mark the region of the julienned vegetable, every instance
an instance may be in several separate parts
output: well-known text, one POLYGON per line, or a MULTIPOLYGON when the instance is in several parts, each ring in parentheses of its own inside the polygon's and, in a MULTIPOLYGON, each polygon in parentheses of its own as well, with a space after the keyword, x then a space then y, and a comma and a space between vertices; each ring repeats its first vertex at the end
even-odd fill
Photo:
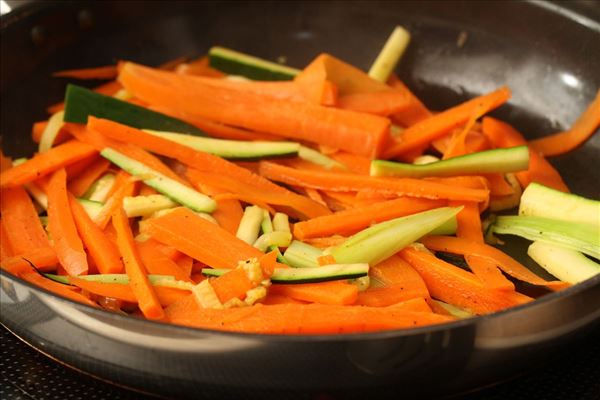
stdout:
POLYGON ((54 293, 88 305, 194 327, 262 333, 334 333, 406 328, 495 312, 534 300, 504 275, 555 291, 597 275, 598 263, 583 254, 599 257, 598 201, 556 191, 569 191, 556 170, 533 147, 554 155, 580 144, 597 124, 597 100, 568 133, 559 135, 570 143, 565 147, 550 139, 530 145, 512 126, 484 115, 509 100, 510 90, 504 87, 438 112, 430 111, 392 72, 408 35, 393 35, 369 74, 329 54, 320 54, 301 71, 223 48, 212 48, 209 57, 180 64, 172 72, 129 63, 96 69, 67 71, 65 76, 118 78, 95 90, 105 95, 72 85, 68 86, 63 118, 60 105, 53 106, 49 120, 35 123, 32 135, 41 153, 15 162, 0 156, 0 265, 10 273, 54 293), (521 235, 535 240, 528 253, 559 280, 544 280, 498 248, 484 244, 481 219, 486 211, 516 207, 524 188, 519 217, 499 216, 489 233, 521 235), (435 251, 463 255, 469 270, 442 260, 435 251))
POLYGON ((418 178, 430 176, 450 176, 489 173, 502 173, 522 171, 528 169, 529 157, 529 152, 527 146, 518 146, 510 148, 487 150, 420 165, 379 160, 375 160, 371 162, 370 174, 373 176, 392 176, 418 178))

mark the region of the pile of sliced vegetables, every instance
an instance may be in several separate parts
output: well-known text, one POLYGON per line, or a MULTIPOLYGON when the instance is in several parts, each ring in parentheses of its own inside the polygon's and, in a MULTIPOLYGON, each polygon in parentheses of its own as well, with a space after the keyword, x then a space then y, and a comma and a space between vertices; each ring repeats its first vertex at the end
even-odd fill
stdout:
POLYGON ((513 127, 486 114, 508 102, 510 90, 504 87, 439 112, 431 111, 392 73, 409 41, 410 34, 399 26, 392 34, 368 74, 328 54, 320 54, 302 71, 217 46, 199 60, 178 59, 155 69, 130 62, 96 68, 62 71, 55 76, 79 79, 106 79, 111 81, 93 90, 68 84, 64 103, 51 106, 48 120, 33 124, 33 138, 40 150, 30 159, 1 158, 0 261, 4 270, 42 288, 81 303, 139 317, 204 328, 263 333, 306 334, 373 331, 428 325, 494 312, 535 300, 522 290, 529 284, 556 291, 600 274, 600 202, 571 194, 559 174, 545 158, 573 150, 596 132, 600 121, 600 93, 571 129, 529 142, 513 127), (527 254, 552 275, 540 276, 502 251, 504 235, 516 235, 532 241, 527 254), (518 208, 518 216, 492 214, 518 208))

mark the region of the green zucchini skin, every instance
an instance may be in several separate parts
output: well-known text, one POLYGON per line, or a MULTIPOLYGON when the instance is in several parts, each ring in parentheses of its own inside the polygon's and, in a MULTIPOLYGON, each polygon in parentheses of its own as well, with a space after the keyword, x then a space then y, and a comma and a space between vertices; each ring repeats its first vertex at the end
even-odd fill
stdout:
POLYGON ((89 116, 108 119, 126 125, 140 129, 151 129, 190 134, 198 136, 207 136, 205 132, 181 120, 108 96, 103 95, 70 83, 66 88, 64 122, 86 124, 89 116))
MULTIPOLYGON (((271 278, 271 283, 288 284, 314 283, 338 280, 351 279, 362 277, 368 275, 368 264, 350 264, 346 265, 329 265, 321 267, 307 268, 296 268, 283 270, 276 269, 271 278), (292 273, 289 275, 284 272, 292 273)), ((218 269, 204 268, 201 273, 207 276, 218 277, 229 271, 228 269, 218 269)))
POLYGON ((370 176, 392 176, 414 178, 419 178, 431 176, 436 176, 440 177, 464 174, 495 173, 504 173, 521 171, 527 169, 529 164, 529 151, 527 146, 515 146, 517 147, 496 149, 473 153, 444 160, 419 165, 380 160, 375 160, 371 161, 370 176))
POLYGON ((295 69, 232 50, 220 47, 214 47, 209 50, 208 58, 210 66, 227 74, 243 76, 253 80, 276 81, 281 81, 292 80, 300 71, 295 69))

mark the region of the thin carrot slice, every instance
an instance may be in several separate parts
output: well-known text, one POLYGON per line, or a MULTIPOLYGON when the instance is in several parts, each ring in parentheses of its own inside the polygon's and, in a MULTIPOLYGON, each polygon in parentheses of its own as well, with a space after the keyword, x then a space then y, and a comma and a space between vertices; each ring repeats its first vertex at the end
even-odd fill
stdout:
POLYGON ((329 282, 311 283, 287 285, 272 285, 270 291, 274 293, 290 297, 295 299, 314 303, 336 305, 347 305, 354 304, 358 297, 358 286, 343 281, 331 281, 329 282))
MULTIPOLYGON (((234 235, 236 234, 243 214, 243 209, 239 200, 233 199, 214 199, 217 203, 217 209, 211 214, 217 221, 220 226, 234 235)), ((224 192, 224 190, 210 185, 203 184, 201 185, 197 185, 200 191, 208 195, 213 196, 224 192)))
POLYGON ((300 300, 297 300, 288 296, 273 293, 269 292, 265 298, 260 304, 266 305, 289 304, 305 304, 307 303, 300 300))
POLYGON ((431 254, 408 246, 400 252, 401 257, 412 265, 418 272, 425 282, 432 297, 469 310, 477 314, 485 314, 501 310, 518 304, 514 299, 508 298, 500 292, 484 288, 475 275, 443 261, 431 254))
POLYGON ((232 269, 238 267, 238 262, 254 258, 259 258, 264 255, 259 250, 239 239, 229 232, 184 208, 178 208, 169 214, 148 220, 144 225, 143 231, 158 241, 173 247, 185 254, 214 268, 225 268, 232 269), (196 237, 190 236, 189 232, 202 232, 202 240, 198 241, 196 237))
POLYGON ((114 243, 106 237, 102 230, 93 222, 81 204, 77 201, 73 195, 69 195, 69 203, 72 214, 80 236, 90 256, 94 261, 96 266, 101 274, 106 274, 121 273, 123 269, 123 265, 120 259, 120 255, 114 243))
POLYGON ((12 246, 9 240, 3 224, 0 219, 0 261, 12 256, 15 254, 12 246))
POLYGON ((52 148, 46 152, 38 154, 31 159, 22 164, 0 173, 0 188, 14 187, 19 186, 32 181, 40 177, 51 173, 67 165, 94 154, 97 151, 90 145, 76 141, 71 141, 52 148))
POLYGON ((473 113, 482 105, 486 107, 485 112, 490 111, 506 102, 510 96, 510 91, 506 86, 486 95, 480 96, 454 107, 448 109, 411 126, 404 131, 396 138, 394 143, 388 148, 384 154, 384 158, 392 158, 418 148, 446 134, 453 128, 466 122, 473 113))
MULTIPOLYGON (((516 175, 522 187, 526 187, 531 182, 537 182, 560 191, 569 192, 568 188, 555 168, 539 153, 530 147, 529 156, 530 156, 529 169, 526 171, 517 172, 516 175)), ((524 137, 510 125, 506 123, 490 117, 483 118, 482 131, 496 147, 511 147, 526 144, 524 137)))
POLYGON ((465 188, 458 188, 426 180, 402 178, 371 177, 333 172, 300 171, 270 162, 261 161, 259 165, 259 171, 262 176, 277 181, 289 184, 318 189, 337 191, 352 191, 367 190, 380 194, 393 194, 399 196, 420 197, 434 199, 443 199, 477 201, 487 201, 489 191, 465 188))
POLYGON ((2 222, 6 235, 6 239, 11 245, 12 250, 15 255, 23 254, 34 250, 41 247, 50 247, 49 241, 32 202, 29 196, 22 187, 15 187, 15 188, 5 189, 0 192, 0 212, 2 216, 2 222))
POLYGON ((329 236, 334 234, 345 235, 351 235, 369 226, 374 223, 382 222, 390 219, 408 215, 444 206, 447 202, 440 200, 419 199, 407 198, 400 198, 369 205, 350 209, 300 222, 294 225, 294 236, 301 240, 309 238, 329 236))
POLYGON ((484 177, 488 180, 490 192, 490 196, 508 196, 514 194, 515 190, 510 184, 507 180, 504 174, 497 173, 493 174, 485 174, 484 177))
POLYGON ((246 182, 236 180, 232 177, 222 175, 217 172, 203 172, 189 167, 186 174, 189 181, 199 188, 205 185, 216 187, 224 191, 232 192, 244 196, 241 198, 252 199, 276 206, 285 206, 296 210, 302 218, 310 218, 330 214, 329 209, 315 201, 282 188, 275 190, 268 188, 261 188, 246 182))
POLYGON ((410 100, 410 105, 404 110, 392 116, 392 120, 397 123, 399 123, 403 126, 410 126, 430 117, 432 114, 425 106, 410 90, 395 74, 392 74, 388 80, 388 85, 394 89, 405 93, 410 100))
POLYGON ((109 160, 103 159, 99 159, 81 174, 74 179, 70 180, 68 184, 68 189, 74 196, 79 197, 83 195, 89 188, 108 168, 110 164, 109 160))
MULTIPOLYGON (((465 259, 469 267, 486 288, 492 289, 514 291, 515 287, 513 283, 504 276, 500 271, 495 262, 487 258, 476 255, 468 254, 465 259)), ((463 203, 464 208, 457 215, 457 237, 464 238, 479 243, 484 243, 478 205, 474 203, 463 203)), ((450 202, 450 206, 456 207, 462 204, 450 202)))
POLYGON ((539 277, 515 260, 501 251, 484 243, 478 243, 468 239, 443 236, 431 236, 423 239, 422 243, 428 248, 435 251, 441 251, 464 255, 474 255, 487 258, 495 262, 500 269, 517 279, 536 285, 545 286, 553 290, 559 290, 571 286, 567 283, 558 281, 547 281, 539 277))
POLYGON ((141 242, 135 242, 141 259, 148 273, 160 275, 171 275, 175 277, 175 279, 185 281, 190 281, 189 274, 186 274, 175 261, 171 260, 166 254, 162 252, 158 246, 156 241, 152 239, 148 239, 147 241, 141 242))
POLYGON ((419 297, 429 298, 429 293, 423 280, 414 268, 400 257, 395 255, 371 267, 369 271, 369 276, 378 280, 389 286, 393 286, 395 285, 403 287, 405 289, 419 294, 419 297))
POLYGON ((75 276, 88 273, 87 255, 84 250, 82 241, 78 233, 72 212, 66 187, 66 173, 64 169, 60 169, 53 174, 48 185, 48 207, 49 229, 54 242, 54 248, 61 265, 70 275, 75 276))
POLYGON ((417 312, 432 313, 433 311, 431 307, 428 303, 426 299, 422 297, 415 298, 390 305, 389 307, 392 307, 397 310, 413 311, 417 312))
POLYGON ((94 221, 101 229, 105 229, 116 209, 120 208, 122 206, 122 202, 125 197, 133 196, 135 192, 137 182, 131 181, 131 176, 122 170, 120 170, 115 180, 114 191, 110 196, 99 213, 95 216, 94 221))
POLYGON ((138 302, 139 307, 147 319, 163 319, 164 313, 153 287, 149 282, 147 276, 147 272, 141 261, 136 247, 135 246, 132 234, 127 217, 123 209, 119 208, 113 215, 112 220, 113 226, 116 232, 118 249, 121 254, 127 276, 128 274, 131 288, 138 302))
POLYGON ((545 137, 530 141, 530 146, 539 153, 544 156, 554 156, 566 153, 580 146, 596 132, 597 134, 600 123, 600 91, 599 89, 594 100, 577 120, 569 130, 545 137))
MULTIPOLYGON (((282 192, 287 192, 287 190, 247 170, 219 157, 206 153, 197 151, 182 145, 128 126, 122 125, 112 121, 89 117, 88 122, 90 130, 97 131, 107 138, 111 138, 117 141, 121 141, 136 145, 158 154, 175 159, 189 166, 202 171, 218 173, 225 176, 231 177, 259 188, 282 192)), ((152 168, 158 170, 154 165, 150 165, 136 157, 140 161, 145 163, 152 168)), ((122 148, 114 147, 121 152, 122 148)), ((163 170, 158 171, 164 174, 163 170)), ((123 153, 129 156, 131 154, 123 153)))
POLYGON ((49 291, 62 297, 84 304, 94 307, 98 307, 97 304, 82 294, 75 291, 72 286, 62 284, 43 277, 38 272, 27 272, 21 274, 20 277, 26 281, 49 291))
MULTIPOLYGON (((94 162, 98 161, 101 158, 96 154, 92 155, 75 162, 65 166, 65 170, 67 174, 67 180, 69 181, 78 177, 84 172, 90 168, 94 162)), ((48 176, 44 177, 48 179, 48 176)))
POLYGON ((281 334, 326 334, 368 332, 390 329, 396 329, 428 325, 452 321, 453 318, 436 314, 399 310, 392 308, 356 307, 315 304, 297 304, 257 305, 250 307, 221 310, 206 309, 200 310, 191 296, 174 304, 166 310, 167 320, 172 323, 209 329, 258 333, 281 334))
POLYGON ((227 76, 222 72, 209 66, 209 60, 207 55, 196 60, 191 61, 187 63, 183 63, 177 66, 175 70, 177 73, 191 75, 195 75, 211 77, 219 78, 227 76))
POLYGON ((417 298, 422 298, 420 293, 406 288, 399 284, 384 287, 370 288, 358 294, 358 298, 356 302, 357 305, 361 305, 373 307, 386 307, 405 301, 417 298))
POLYGON ((210 283, 221 303, 225 303, 234 298, 243 299, 248 291, 257 286, 249 278, 245 270, 241 268, 236 268, 215 279, 211 279, 210 283))
POLYGON ((33 271, 31 265, 32 263, 37 269, 44 272, 53 271, 58 263, 58 259, 56 253, 52 247, 46 246, 48 247, 40 247, 23 254, 6 258, 2 260, 1 267, 14 275, 18 276, 20 273, 33 271))
POLYGON ((381 117, 315 105, 305 102, 276 99, 272 97, 228 88, 216 87, 200 82, 199 78, 182 76, 154 70, 127 62, 120 74, 120 80, 128 90, 138 97, 152 104, 170 107, 176 106, 190 115, 204 117, 219 122, 258 131, 320 143, 344 149, 357 154, 374 157, 380 153, 389 135, 389 120, 381 117), (230 98, 235 98, 236 102, 230 102, 230 98))
POLYGON ((73 78, 82 80, 97 79, 113 79, 118 75, 117 67, 113 65, 98 67, 67 70, 58 71, 51 74, 55 77, 60 77, 73 78))

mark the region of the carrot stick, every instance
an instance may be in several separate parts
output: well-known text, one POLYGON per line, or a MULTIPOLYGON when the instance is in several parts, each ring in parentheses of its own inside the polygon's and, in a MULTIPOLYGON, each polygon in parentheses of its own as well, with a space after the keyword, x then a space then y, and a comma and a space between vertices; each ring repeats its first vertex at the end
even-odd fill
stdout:
POLYGON ((5 228, 0 218, 0 261, 12 256, 15 254, 12 246, 9 240, 5 228))
POLYGON ((167 320, 172 323, 209 329, 258 333, 281 334, 329 334, 366 332, 422 326, 453 321, 450 317, 428 313, 415 312, 388 308, 354 307, 332 305, 308 304, 256 305, 252 307, 238 308, 232 308, 224 310, 201 309, 193 303, 193 298, 189 297, 167 309, 167 320))
POLYGON ((113 65, 98 67, 67 70, 58 71, 51 74, 55 77, 60 77, 73 78, 82 80, 97 79, 113 79, 118 75, 117 67, 113 65))
POLYGON ((396 138, 394 138, 394 143, 384 152, 384 158, 389 158, 396 157, 423 146, 440 137, 446 134, 453 128, 466 122, 473 113, 480 107, 485 107, 484 112, 488 112, 506 102, 510 96, 510 91, 506 86, 486 95, 480 96, 454 107, 448 109, 411 126, 404 131, 396 138))
POLYGON ((82 294, 75 291, 72 286, 65 285, 45 278, 36 272, 28 272, 20 274, 20 277, 26 281, 49 291, 64 298, 94 307, 98 307, 97 304, 82 294))
MULTIPOLYGON (((516 173, 517 178, 524 189, 531 182, 537 182, 560 191, 569 192, 568 188, 555 168, 539 153, 530 147, 529 156, 530 154, 529 169, 526 171, 521 171, 516 173)), ((496 147, 509 147, 526 144, 524 137, 510 125, 504 122, 486 116, 483 120, 482 129, 484 133, 496 147)))
POLYGON ((359 156, 346 152, 341 151, 335 153, 331 155, 331 158, 345 165, 351 172, 364 175, 369 175, 371 159, 365 157, 359 156))
POLYGON ((311 245, 322 249, 339 245, 343 243, 347 238, 347 237, 336 235, 328 237, 310 238, 304 239, 304 242, 311 245))
POLYGON ((175 69, 177 73, 189 75, 195 75, 212 77, 219 78, 227 76, 222 72, 209 66, 209 58, 205 56, 195 60, 181 64, 175 69))
POLYGON ((310 103, 276 99, 272 97, 229 88, 216 87, 207 84, 194 77, 187 77, 155 70, 130 63, 127 63, 120 73, 120 80, 130 92, 151 104, 173 108, 177 105, 185 113, 210 119, 222 123, 262 132, 320 143, 370 157, 374 157, 379 154, 389 135, 389 120, 376 116, 314 105, 310 103), (235 98, 236 102, 230 102, 230 98, 235 98))
POLYGON ((411 106, 410 98, 403 92, 391 91, 389 92, 365 93, 350 94, 340 97, 337 102, 336 107, 342 109, 382 116, 388 116, 402 112, 411 106))
MULTIPOLYGON (((214 199, 217 203, 217 209, 211 214, 217 221, 220 226, 231 233, 235 235, 239 226, 243 214, 243 210, 239 200, 233 199, 214 199)), ((224 190, 210 185, 203 184, 201 185, 197 185, 202 192, 208 195, 213 196, 224 192, 224 190)))
POLYGON ((96 266, 101 274, 106 274, 121 273, 123 269, 123 265, 120 259, 120 255, 114 243, 106 237, 102 230, 95 224, 81 205, 73 195, 69 195, 69 203, 72 214, 80 236, 89 254, 94 261, 96 266))
POLYGON ((399 284, 384 287, 370 288, 358 294, 358 298, 355 304, 372 307, 386 307, 405 301, 417 298, 421 298, 420 293, 406 288, 399 284))
POLYGON ((372 224, 444 206, 446 202, 438 200, 404 198, 400 198, 346 210, 300 222, 294 225, 294 236, 301 240, 309 238, 328 236, 335 234, 344 235, 351 235, 371 225, 372 224))
MULTIPOLYGON (((65 166, 65 170, 67 174, 67 180, 69 181, 78 177, 84 172, 88 170, 94 162, 100 160, 99 155, 95 154, 92 155, 75 162, 65 166)), ((48 178, 48 176, 45 177, 48 178)))
MULTIPOLYGON (((107 138, 111 138, 117 141, 122 141, 136 145, 158 154, 175 159, 189 166, 201 171, 218 173, 252 185, 262 189, 283 192, 287 192, 287 190, 247 170, 219 157, 206 153, 197 151, 182 145, 128 126, 122 125, 112 121, 88 117, 88 125, 91 130, 100 133, 107 138)), ((115 149, 121 152, 122 148, 116 147, 115 149)), ((157 169, 152 165, 148 165, 152 168, 157 169)))
POLYGON ((567 283, 558 281, 547 281, 539 277, 518 262, 499 250, 484 243, 478 243, 468 239, 443 236, 431 236, 423 239, 422 243, 428 248, 435 251, 441 251, 464 255, 473 255, 483 257, 495 262, 498 267, 503 271, 517 279, 536 285, 545 286, 552 290, 559 290, 571 286, 567 283))
MULTIPOLYGON (((493 261, 487 258, 471 254, 467 254, 465 259, 473 273, 477 276, 484 286, 490 289, 513 291, 515 290, 514 284, 503 275, 493 261)), ((480 217, 479 209, 476 203, 469 202, 464 204, 450 202, 450 206, 456 207, 463 204, 464 208, 457 215, 457 236, 475 242, 483 244, 484 243, 480 217)))
POLYGON ((269 204, 289 207, 297 211, 305 218, 311 218, 329 214, 330 212, 326 207, 315 201, 287 190, 272 190, 269 188, 261 188, 246 182, 236 180, 231 177, 222 175, 217 172, 212 173, 199 171, 193 168, 189 168, 186 175, 189 181, 191 181, 195 186, 200 188, 204 185, 216 187, 222 190, 239 194, 248 199, 254 199, 269 204))
POLYGON ((297 170, 269 162, 261 161, 259 165, 259 171, 262 176, 270 179, 288 184, 319 189, 335 191, 349 191, 368 190, 380 194, 394 194, 400 196, 405 196, 435 199, 444 199, 478 201, 485 201, 488 197, 488 190, 458 188, 430 181, 404 178, 368 177, 357 175, 332 172, 321 172, 313 171, 309 172, 297 170))
POLYGON ((140 257, 134 243, 132 232, 129 226, 129 222, 122 208, 119 208, 113 215, 112 220, 113 226, 116 232, 118 248, 125 266, 125 270, 129 278, 131 288, 138 302, 139 307, 147 319, 163 319, 164 313, 153 287, 149 283, 146 270, 140 259, 140 257))
POLYGON ((399 123, 403 126, 410 126, 430 117, 432 114, 425 106, 410 90, 395 74, 391 74, 387 84, 394 89, 404 93, 410 99, 410 105, 404 110, 392 116, 392 121, 399 123))
POLYGON ((123 199, 126 197, 133 196, 136 189, 136 182, 131 180, 131 176, 122 170, 120 170, 115 180, 114 187, 114 191, 105 203, 103 207, 94 219, 95 224, 102 229, 106 228, 107 225, 115 211, 122 206, 123 199))
POLYGON ((266 305, 289 304, 305 304, 307 303, 300 300, 294 299, 288 296, 273 293, 269 292, 266 297, 260 304, 266 305))
POLYGON ((416 293, 421 297, 429 298, 429 293, 426 284, 414 268, 400 257, 395 255, 371 267, 369 271, 369 276, 378 280, 389 286, 399 286, 406 290, 416 293))
POLYGON ((175 277, 175 279, 190 282, 189 274, 186 274, 179 266, 176 262, 172 260, 157 247, 157 242, 151 238, 143 242, 135 242, 142 262, 149 274, 166 275, 171 275, 175 277))
POLYGON ((428 303, 426 299, 422 297, 418 297, 416 298, 404 301, 395 304, 389 305, 397 310, 421 312, 428 313, 426 312, 432 313, 433 311, 431 307, 428 303))
MULTIPOLYGON (((132 303, 138 303, 137 297, 135 296, 131 286, 127 284, 119 284, 95 282, 77 278, 70 277, 69 282, 73 285, 99 296, 103 296, 113 298, 132 303)), ((187 295, 189 295, 190 291, 166 287, 154 286, 153 288, 161 305, 166 307, 187 295)))
POLYGON ((485 174, 484 177, 488 180, 490 192, 490 196, 508 196, 514 194, 515 190, 507 181, 504 174, 495 173, 493 174, 485 174))
POLYGON ((29 196, 22 187, 16 187, 2 190, 0 194, 0 213, 2 216, 2 223, 6 235, 6 239, 10 244, 14 255, 20 255, 34 250, 38 248, 49 247, 50 245, 49 241, 32 202, 29 196))
POLYGON ((247 291, 257 286, 249 279, 245 270, 241 268, 236 268, 215 279, 211 279, 210 283, 221 303, 225 303, 234 298, 244 299, 247 291))
POLYGON ((82 241, 78 233, 72 212, 66 187, 66 173, 64 169, 60 169, 53 174, 48 185, 48 207, 49 229, 54 242, 54 247, 58 258, 63 268, 71 275, 75 276, 88 273, 87 255, 84 250, 82 241))
POLYGON ((144 226, 143 231, 158 241, 173 247, 185 254, 214 268, 225 268, 232 269, 237 267, 239 261, 244 261, 253 258, 260 258, 263 254, 259 250, 239 239, 229 232, 184 208, 179 208, 166 215, 148 220, 144 226), (203 241, 198 241, 196 237, 190 236, 189 232, 202 232, 203 241))
POLYGON ((295 299, 314 303, 336 305, 350 305, 356 302, 358 295, 358 286, 343 281, 331 281, 329 282, 311 283, 287 285, 272 285, 270 291, 274 293, 290 297, 295 299))
POLYGON ((78 197, 82 196, 97 179, 105 173, 111 163, 105 159, 100 159, 95 162, 87 169, 81 174, 74 179, 70 180, 68 184, 68 189, 74 196, 78 197))
POLYGON ((485 314, 501 310, 518 304, 515 300, 503 296, 502 292, 490 290, 483 287, 475 275, 445 262, 426 252, 417 250, 412 247, 407 247, 400 252, 401 257, 412 265, 422 277, 426 284, 432 297, 469 310, 477 314, 485 314))
POLYGON ((584 112, 575 122, 569 130, 531 141, 529 145, 543 156, 556 156, 573 150, 581 145, 593 135, 597 130, 600 124, 600 90, 598 90, 595 98, 584 112))
POLYGON ((58 263, 58 259, 53 248, 49 246, 45 247, 40 247, 32 250, 20 255, 17 255, 3 259, 1 264, 2 268, 17 276, 22 273, 33 271, 30 262, 39 270, 45 272, 53 271, 58 263))
POLYGON ((51 173, 67 165, 94 154, 97 151, 90 145, 76 141, 70 141, 52 148, 46 152, 38 154, 31 159, 22 164, 0 173, 0 188, 14 187, 19 186, 32 181, 40 177, 51 173))

